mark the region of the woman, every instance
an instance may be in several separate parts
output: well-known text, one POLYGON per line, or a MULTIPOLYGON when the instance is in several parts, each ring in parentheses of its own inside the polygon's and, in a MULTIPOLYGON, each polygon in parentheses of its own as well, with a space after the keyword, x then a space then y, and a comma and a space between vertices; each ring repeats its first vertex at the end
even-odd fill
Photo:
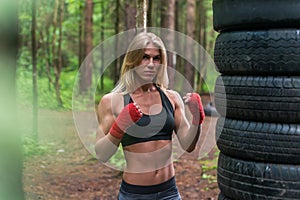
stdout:
POLYGON ((121 71, 121 76, 119 82, 112 92, 103 96, 98 106, 99 128, 95 150, 100 161, 107 162, 116 151, 121 142, 124 154, 126 160, 126 164, 118 197, 119 200, 132 199, 167 199, 176 200, 181 198, 176 186, 174 167, 172 161, 172 134, 176 135, 181 146, 185 151, 190 152, 194 150, 199 137, 204 116, 203 108, 201 102, 200 96, 195 93, 188 93, 182 99, 178 93, 172 90, 168 89, 167 62, 166 51, 163 43, 159 37, 152 33, 148 33, 144 32, 136 35, 129 47, 124 60, 121 71), (187 105, 193 117, 191 125, 185 115, 185 104, 187 105))

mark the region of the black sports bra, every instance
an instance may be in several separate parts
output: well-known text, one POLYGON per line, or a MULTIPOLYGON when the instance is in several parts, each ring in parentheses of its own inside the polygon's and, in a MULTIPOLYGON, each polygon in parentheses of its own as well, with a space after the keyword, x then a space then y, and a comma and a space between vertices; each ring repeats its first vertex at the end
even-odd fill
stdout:
MULTIPOLYGON (((160 113, 153 115, 149 115, 143 114, 142 118, 133 125, 127 129, 121 141, 122 147, 138 143, 157 140, 171 140, 173 131, 175 126, 174 115, 174 110, 172 105, 165 93, 157 86, 156 86, 161 98, 162 105, 162 109, 160 113)), ((134 102, 133 101, 128 93, 124 97, 124 105, 134 102)))

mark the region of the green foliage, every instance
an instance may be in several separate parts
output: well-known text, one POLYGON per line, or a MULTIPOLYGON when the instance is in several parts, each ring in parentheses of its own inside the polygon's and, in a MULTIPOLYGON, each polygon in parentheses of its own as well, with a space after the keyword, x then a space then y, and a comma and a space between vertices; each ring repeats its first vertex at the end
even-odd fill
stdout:
MULTIPOLYGON (((17 91, 18 101, 20 105, 27 106, 32 106, 32 79, 31 64, 27 69, 19 67, 17 71, 17 91)), ((59 108, 56 99, 54 86, 49 81, 47 77, 42 76, 38 78, 38 104, 39 108, 57 109, 59 108)), ((77 74, 77 71, 62 71, 60 81, 61 86, 60 90, 63 103, 64 107, 63 109, 72 110, 72 105, 73 87, 75 82, 75 78, 77 74)), ((95 94, 95 103, 98 104, 102 96, 112 90, 113 86, 113 80, 107 77, 104 77, 104 89, 100 89, 100 81, 98 82, 97 87, 95 94)), ((25 58, 19 60, 20 65, 28 64, 25 58)), ((91 100, 83 97, 81 103, 83 104, 91 100)))
POLYGON ((22 141, 23 153, 25 159, 32 156, 39 155, 44 155, 45 153, 49 153, 51 150, 49 145, 43 145, 41 144, 36 140, 29 136, 25 136, 22 141))
POLYGON ((61 75, 60 84, 61 82, 61 90, 60 88, 62 100, 64 104, 64 108, 69 110, 72 109, 72 102, 73 88, 75 79, 77 72, 78 71, 70 71, 66 72, 63 72, 61 75))
MULTIPOLYGON (((32 98, 32 72, 23 68, 18 68, 17 73, 17 93, 18 101, 20 105, 27 106, 31 106, 32 98)), ((38 77, 38 104, 39 108, 57 109, 58 105, 56 99, 54 86, 49 81, 47 77, 38 77)), ((61 94, 65 109, 72 109, 72 97, 73 87, 75 76, 76 71, 71 71, 69 72, 63 72, 61 75, 61 94)))
POLYGON ((201 86, 201 92, 206 93, 213 93, 215 88, 215 83, 217 78, 219 74, 214 68, 209 67, 206 72, 205 79, 201 86))
MULTIPOLYGON (((216 183, 217 181, 217 177, 211 173, 212 171, 217 169, 218 159, 219 150, 218 150, 213 154, 214 158, 213 159, 209 159, 201 160, 199 161, 201 165, 202 171, 201 178, 208 181, 209 184, 216 183)), ((209 190, 211 188, 207 187, 206 186, 205 190, 209 190)))
MULTIPOLYGON (((54 34, 56 34, 56 47, 57 49, 59 32, 56 28, 56 33, 53 33, 54 28, 53 23, 54 0, 39 0, 37 3, 37 28, 36 33, 38 50, 37 51, 38 89, 38 108, 58 109, 54 85, 49 82, 46 68, 49 64, 51 78, 55 80, 53 67, 51 64, 55 60, 52 54, 52 41, 54 34)), ((60 82, 60 90, 63 103, 64 109, 72 109, 72 100, 73 86, 78 68, 80 66, 79 55, 79 29, 84 21, 84 0, 65 0, 65 5, 63 25, 62 52, 63 67, 60 82)), ((27 106, 32 104, 32 79, 31 40, 31 28, 32 0, 20 0, 19 7, 19 18, 21 42, 19 51, 20 55, 18 59, 17 84, 18 99, 21 104, 27 106)), ((93 24, 93 43, 95 47, 104 40, 114 35, 115 33, 116 5, 116 1, 94 1, 93 24), (101 33, 105 35, 101 39, 101 33)), ((213 34, 211 0, 205 0, 203 1, 207 14, 207 25, 205 30, 207 33, 207 50, 212 55, 211 49, 217 33, 213 34)), ((113 88, 113 77, 105 77, 114 74, 114 67, 109 67, 105 73, 104 82, 104 89, 100 89, 100 82, 96 84, 94 79, 93 81, 97 86, 94 98, 96 104, 100 101, 101 97, 113 88)), ((179 27, 178 31, 185 32, 186 19, 186 1, 179 1, 178 3, 180 14, 178 23, 179 27)), ((206 83, 202 86, 202 91, 207 92, 213 92, 216 76, 215 72, 207 71, 206 78, 206 83)), ((152 9, 152 15, 155 16, 152 20, 157 22, 152 24, 160 25, 161 12, 160 9, 152 9)), ((124 24, 124 20, 120 20, 119 25, 119 32, 123 30, 124 24)), ((160 7, 160 1, 153 1, 153 8, 160 7)), ((119 13, 121 17, 123 15, 122 4, 119 13)), ((83 101, 89 101, 90 99, 83 99, 83 101)), ((83 28, 81 34, 85 34, 83 28)), ((119 3, 124 4, 124 0, 119 3)))
POLYGON ((125 166, 126 163, 122 148, 120 145, 116 153, 110 158, 109 163, 116 167, 116 168, 121 169, 125 166))
POLYGON ((113 88, 113 80, 107 77, 102 77, 104 78, 103 83, 103 88, 105 89, 101 89, 101 84, 100 80, 98 81, 96 90, 95 95, 95 104, 97 105, 101 99, 103 95, 109 93, 113 88))

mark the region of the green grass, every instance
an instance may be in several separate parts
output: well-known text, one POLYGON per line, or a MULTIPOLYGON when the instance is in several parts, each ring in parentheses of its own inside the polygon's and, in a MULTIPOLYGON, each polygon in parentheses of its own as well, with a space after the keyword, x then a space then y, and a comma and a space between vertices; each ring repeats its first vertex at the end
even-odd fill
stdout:
MULTIPOLYGON (((210 172, 217 169, 218 159, 219 150, 214 153, 214 159, 208 159, 208 158, 204 160, 200 160, 199 163, 201 164, 202 172, 201 178, 208 181, 209 184, 215 183, 217 182, 217 178, 216 176, 211 174, 210 172)), ((206 186, 205 190, 209 190, 211 188, 207 187, 206 186)))
POLYGON ((39 142, 31 137, 27 136, 24 136, 22 140, 22 146, 23 154, 25 159, 36 155, 43 155, 51 152, 51 145, 53 145, 54 144, 50 144, 44 145, 40 144, 39 142))
MULTIPOLYGON (((38 108, 44 108, 54 110, 60 109, 67 110, 72 110, 72 104, 73 88, 75 81, 76 76, 78 71, 67 71, 61 73, 60 84, 60 88, 61 96, 63 103, 63 108, 59 108, 56 98, 55 89, 53 85, 49 81, 47 77, 38 77, 37 81, 38 89, 38 108)), ((24 68, 19 68, 17 71, 17 100, 20 105, 27 107, 31 107, 32 105, 33 94, 32 89, 32 74, 31 70, 27 70, 24 68)), ((110 78, 104 77, 104 88, 106 89, 100 90, 98 86, 94 95, 95 103, 98 103, 103 95, 109 92, 113 87, 113 82, 110 78)))

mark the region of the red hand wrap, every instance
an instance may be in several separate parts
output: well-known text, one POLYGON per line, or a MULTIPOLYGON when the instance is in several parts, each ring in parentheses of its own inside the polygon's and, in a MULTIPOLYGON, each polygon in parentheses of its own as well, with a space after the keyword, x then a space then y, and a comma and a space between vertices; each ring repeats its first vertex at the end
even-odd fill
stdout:
POLYGON ((124 133, 128 127, 129 127, 139 120, 142 116, 142 115, 135 105, 132 103, 131 103, 126 106, 123 109, 119 114, 112 126, 109 132, 110 132, 111 135, 119 139, 120 139, 123 137, 124 133))
POLYGON ((203 107, 201 100, 201 97, 196 93, 192 93, 190 101, 187 103, 191 113, 192 113, 193 117, 192 124, 194 125, 198 125, 202 124, 205 117, 205 115, 203 107))

